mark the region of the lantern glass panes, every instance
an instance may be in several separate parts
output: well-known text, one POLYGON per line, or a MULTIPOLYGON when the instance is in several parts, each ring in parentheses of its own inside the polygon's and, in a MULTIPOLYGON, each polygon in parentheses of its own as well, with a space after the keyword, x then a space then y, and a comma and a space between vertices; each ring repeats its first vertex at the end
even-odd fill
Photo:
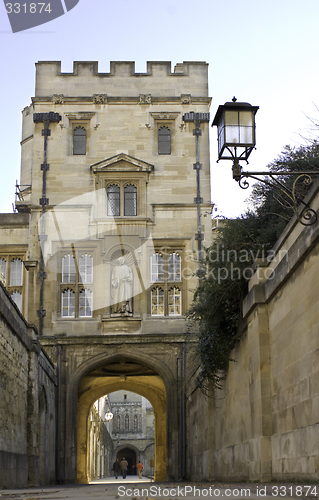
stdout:
POLYGON ((219 159, 232 159, 237 158, 247 160, 248 157, 255 145, 255 115, 258 108, 246 103, 231 102, 219 107, 213 122, 218 128, 218 155, 219 159))

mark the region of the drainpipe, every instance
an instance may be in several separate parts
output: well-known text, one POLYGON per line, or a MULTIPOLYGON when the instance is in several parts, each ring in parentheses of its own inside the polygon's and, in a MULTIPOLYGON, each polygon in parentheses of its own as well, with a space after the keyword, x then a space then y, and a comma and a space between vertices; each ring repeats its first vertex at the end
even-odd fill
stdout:
POLYGON ((209 122, 209 113, 197 113, 192 112, 188 113, 185 113, 182 118, 184 122, 193 122, 195 125, 195 129, 193 129, 193 135, 195 136, 196 152, 196 163, 192 165, 194 170, 196 170, 197 195, 194 199, 194 203, 197 204, 197 234, 195 235, 195 239, 198 243, 198 277, 201 278, 201 256, 202 240, 204 239, 204 235, 201 231, 201 212, 201 203, 203 203, 203 199, 200 195, 200 170, 202 169, 202 165, 199 160, 199 138, 202 134, 200 127, 201 122, 209 122))
POLYGON ((46 196, 47 185, 46 182, 46 174, 49 169, 49 165, 47 162, 47 138, 51 135, 51 131, 49 128, 50 122, 57 123, 62 119, 58 113, 51 112, 47 113, 34 113, 33 118, 34 123, 43 123, 45 128, 41 131, 44 138, 44 157, 43 164, 41 164, 41 169, 43 173, 42 192, 42 196, 39 201, 39 203, 42 207, 41 228, 39 239, 41 247, 40 264, 40 270, 38 274, 40 281, 40 290, 39 309, 36 314, 39 318, 39 335, 43 336, 43 322, 46 315, 46 311, 43 306, 44 304, 44 281, 47 277, 44 268, 44 246, 47 236, 45 233, 45 215, 46 207, 49 203, 49 199, 46 196))

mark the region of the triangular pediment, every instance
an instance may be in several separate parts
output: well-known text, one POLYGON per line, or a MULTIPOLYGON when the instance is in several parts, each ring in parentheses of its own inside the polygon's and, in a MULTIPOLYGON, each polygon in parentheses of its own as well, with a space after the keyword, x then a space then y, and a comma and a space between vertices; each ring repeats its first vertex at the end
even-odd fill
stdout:
POLYGON ((117 172, 152 172, 155 166, 151 164, 128 155, 124 153, 119 154, 101 161, 94 164, 90 166, 93 173, 108 172, 116 171, 117 172))

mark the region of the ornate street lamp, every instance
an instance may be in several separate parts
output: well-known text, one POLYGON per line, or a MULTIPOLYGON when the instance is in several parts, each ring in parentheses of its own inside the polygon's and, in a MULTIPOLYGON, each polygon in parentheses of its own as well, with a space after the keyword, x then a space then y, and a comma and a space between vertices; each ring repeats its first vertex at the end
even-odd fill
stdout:
POLYGON ((230 160, 234 163, 232 167, 233 173, 233 177, 242 189, 246 189, 250 186, 246 179, 248 177, 252 178, 265 184, 270 185, 265 176, 270 178, 275 182, 276 186, 290 198, 299 221, 304 225, 313 225, 317 220, 317 214, 306 202, 296 195, 295 188, 298 181, 302 179, 305 184, 311 184, 312 180, 312 175, 318 175, 319 172, 311 171, 304 171, 288 172, 284 171, 244 172, 239 162, 243 160, 248 164, 248 159, 256 144, 256 135, 255 116, 259 108, 258 106, 253 106, 248 103, 240 102, 234 97, 232 101, 219 106, 213 121, 212 126, 217 126, 218 134, 218 162, 221 160, 230 160), (296 176, 292 190, 288 188, 276 178, 279 176, 296 176), (305 207, 301 210, 297 210, 300 203, 305 207))
POLYGON ((108 422, 113 419, 113 415, 109 410, 105 415, 105 420, 108 422))
POLYGON ((238 103, 235 97, 231 102, 227 102, 223 105, 219 106, 212 125, 218 127, 218 160, 233 160, 233 178, 239 180, 238 176, 240 176, 241 168, 239 164, 239 160, 245 160, 248 164, 248 158, 250 154, 255 147, 256 142, 255 123, 255 116, 259 106, 252 106, 248 103, 238 103))

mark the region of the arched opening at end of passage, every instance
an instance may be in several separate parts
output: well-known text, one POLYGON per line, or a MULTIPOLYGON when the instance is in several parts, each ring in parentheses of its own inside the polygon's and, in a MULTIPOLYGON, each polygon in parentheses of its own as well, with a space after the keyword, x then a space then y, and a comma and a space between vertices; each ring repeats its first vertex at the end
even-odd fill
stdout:
MULTIPOLYGON (((153 449, 154 460, 151 456, 152 452, 152 446, 148 443, 147 459, 155 480, 166 480, 166 396, 165 383, 157 371, 144 362, 137 361, 129 357, 117 356, 106 362, 98 364, 83 376, 78 387, 78 415, 77 438, 77 483, 89 483, 92 479, 92 465, 88 457, 88 440, 90 439, 97 452, 103 455, 103 449, 99 444, 93 430, 93 426, 90 422, 92 405, 101 398, 107 398, 103 404, 109 405, 115 394, 120 394, 124 402, 124 396, 132 393, 139 399, 142 408, 142 397, 147 402, 153 413, 152 419, 154 428, 153 449)), ((120 425, 121 432, 130 429, 139 429, 142 421, 137 413, 122 410, 122 414, 115 413, 115 418, 109 426, 120 425)), ((104 457, 104 467, 112 467, 111 461, 115 460, 118 452, 124 456, 121 452, 125 447, 121 440, 115 441, 111 439, 109 446, 110 451, 108 461, 104 457)), ((140 447, 126 446, 131 451, 127 453, 131 467, 135 466, 134 460, 138 461, 141 457, 140 447)), ((114 409, 120 402, 114 401, 114 409)), ((99 461, 101 468, 101 457, 99 461)))
POLYGON ((118 478, 137 480, 137 478, 148 481, 152 479, 154 474, 155 452, 155 418, 153 408, 149 400, 138 394, 127 390, 119 390, 100 397, 91 406, 88 421, 87 452, 88 482, 108 482, 118 478), (143 471, 139 474, 137 465, 140 461, 143 465, 143 471))

